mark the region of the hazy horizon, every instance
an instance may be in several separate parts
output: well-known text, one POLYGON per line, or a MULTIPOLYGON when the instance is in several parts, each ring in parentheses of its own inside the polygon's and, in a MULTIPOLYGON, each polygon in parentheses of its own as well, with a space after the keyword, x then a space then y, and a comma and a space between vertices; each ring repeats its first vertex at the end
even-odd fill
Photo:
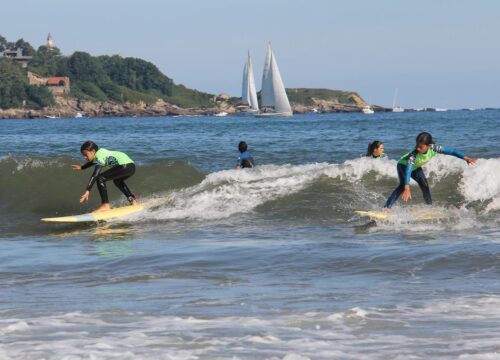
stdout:
POLYGON ((233 96, 241 96, 241 78, 247 51, 251 53, 258 90, 267 43, 271 41, 286 88, 325 88, 358 92, 365 100, 378 105, 391 106, 395 89, 399 89, 397 105, 412 107, 460 108, 465 107, 500 107, 498 92, 500 84, 500 48, 496 45, 500 29, 498 18, 500 3, 483 0, 472 3, 462 0, 403 2, 388 0, 374 2, 363 0, 358 2, 318 0, 305 1, 257 0, 250 5, 240 1, 216 0, 209 3, 194 0, 155 2, 150 0, 136 1, 74 1, 52 0, 46 3, 29 0, 21 3, 4 3, 0 34, 11 41, 22 38, 36 47, 45 44, 48 32, 52 34, 56 46, 66 55, 80 50, 95 55, 115 55, 138 57, 150 61, 177 83, 209 93, 227 93, 233 96))

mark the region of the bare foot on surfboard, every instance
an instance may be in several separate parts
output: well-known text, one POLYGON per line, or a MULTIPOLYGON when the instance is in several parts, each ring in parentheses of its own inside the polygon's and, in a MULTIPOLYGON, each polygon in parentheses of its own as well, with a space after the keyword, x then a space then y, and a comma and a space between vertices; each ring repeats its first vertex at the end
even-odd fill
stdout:
POLYGON ((107 202, 106 204, 102 204, 100 207, 93 211, 93 213, 104 211, 112 210, 111 209, 111 208, 109 204, 107 202))

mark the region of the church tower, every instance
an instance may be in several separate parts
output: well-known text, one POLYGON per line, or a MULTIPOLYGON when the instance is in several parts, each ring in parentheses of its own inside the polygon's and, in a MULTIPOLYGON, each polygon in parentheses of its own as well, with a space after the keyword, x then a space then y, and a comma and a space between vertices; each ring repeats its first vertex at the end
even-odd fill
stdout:
POLYGON ((47 44, 46 46, 50 49, 54 48, 54 44, 53 39, 50 33, 49 32, 47 39, 47 44))

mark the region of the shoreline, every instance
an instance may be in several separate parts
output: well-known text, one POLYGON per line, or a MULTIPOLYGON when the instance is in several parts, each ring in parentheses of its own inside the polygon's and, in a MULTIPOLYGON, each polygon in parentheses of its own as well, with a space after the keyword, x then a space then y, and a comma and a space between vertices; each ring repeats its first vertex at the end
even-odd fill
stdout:
MULTIPOLYGON (((235 107, 231 106, 208 108, 184 108, 161 101, 151 105, 139 104, 119 104, 107 101, 103 102, 93 102, 84 100, 70 99, 59 99, 57 106, 43 109, 0 109, 0 119, 41 119, 74 118, 79 114, 89 118, 98 117, 139 117, 176 116, 213 116, 222 112, 232 115, 237 111, 235 107)), ((292 106, 294 114, 317 113, 355 113, 363 111, 361 107, 354 105, 335 104, 308 106, 299 104, 292 106)), ((375 112, 387 112, 392 110, 379 106, 371 106, 375 112)))

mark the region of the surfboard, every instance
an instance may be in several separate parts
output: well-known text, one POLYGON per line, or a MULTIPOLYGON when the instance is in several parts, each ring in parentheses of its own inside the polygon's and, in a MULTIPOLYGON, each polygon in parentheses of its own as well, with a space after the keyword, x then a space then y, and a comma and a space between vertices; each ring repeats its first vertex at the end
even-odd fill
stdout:
POLYGON ((398 217, 402 219, 406 218, 409 220, 423 221, 427 221, 449 219, 452 215, 441 209, 437 209, 428 207, 430 208, 415 208, 411 209, 407 212, 399 213, 392 211, 376 211, 356 210, 355 213, 361 216, 368 217, 375 220, 388 220, 395 219, 398 217))
POLYGON ((364 210, 358 210, 354 211, 356 214, 374 219, 382 220, 386 219, 392 215, 394 215, 392 213, 388 212, 367 211, 364 210))
POLYGON ((59 217, 46 218, 42 218, 41 221, 50 222, 92 222, 122 217, 138 212, 144 209, 144 205, 130 205, 109 210, 100 212, 69 216, 59 217))

